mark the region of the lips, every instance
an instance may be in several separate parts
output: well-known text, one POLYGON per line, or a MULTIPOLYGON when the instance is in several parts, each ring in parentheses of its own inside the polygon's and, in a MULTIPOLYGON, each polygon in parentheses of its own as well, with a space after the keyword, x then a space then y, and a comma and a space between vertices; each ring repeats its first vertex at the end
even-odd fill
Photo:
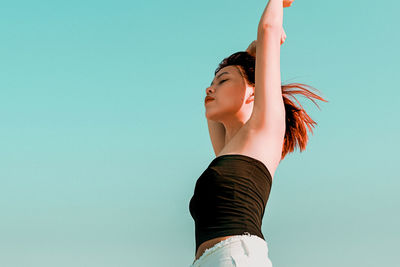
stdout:
POLYGON ((205 104, 209 102, 210 101, 214 100, 215 99, 209 96, 208 95, 205 99, 205 104))

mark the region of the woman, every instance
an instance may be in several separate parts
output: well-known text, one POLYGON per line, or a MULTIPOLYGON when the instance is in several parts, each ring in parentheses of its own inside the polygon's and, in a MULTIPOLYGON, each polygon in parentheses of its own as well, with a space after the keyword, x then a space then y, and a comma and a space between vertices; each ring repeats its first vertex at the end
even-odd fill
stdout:
POLYGON ((301 150, 305 149, 307 138, 306 125, 310 130, 315 123, 304 110, 296 106, 288 97, 295 93, 303 94, 314 102, 312 98, 327 101, 306 89, 307 85, 297 83, 281 86, 280 78, 280 46, 285 40, 286 36, 282 26, 283 8, 291 5, 294 0, 269 0, 258 26, 257 40, 252 42, 246 51, 235 53, 221 62, 215 72, 215 78, 206 91, 205 107, 210 136, 216 157, 198 179, 189 206, 190 212, 195 222, 196 246, 195 259, 191 266, 212 267, 238 266, 271 267, 272 264, 268 256, 268 247, 261 230, 261 224, 276 168, 287 153, 293 151, 297 143, 301 150), (291 87, 298 90, 291 91, 291 87))

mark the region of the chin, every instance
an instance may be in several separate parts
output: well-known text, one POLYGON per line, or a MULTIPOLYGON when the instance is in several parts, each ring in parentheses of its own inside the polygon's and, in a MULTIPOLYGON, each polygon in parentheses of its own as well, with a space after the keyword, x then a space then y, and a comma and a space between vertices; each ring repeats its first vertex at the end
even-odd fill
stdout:
POLYGON ((209 112, 206 111, 205 114, 206 119, 208 119, 214 121, 219 121, 220 117, 219 119, 218 114, 209 112))

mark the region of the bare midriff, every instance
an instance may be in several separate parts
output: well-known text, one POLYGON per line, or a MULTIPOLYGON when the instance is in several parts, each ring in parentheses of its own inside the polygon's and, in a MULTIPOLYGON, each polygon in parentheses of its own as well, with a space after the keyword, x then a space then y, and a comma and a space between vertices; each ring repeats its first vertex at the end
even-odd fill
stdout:
POLYGON ((225 236, 223 237, 219 237, 208 240, 202 243, 199 247, 196 253, 195 260, 197 260, 203 254, 205 250, 212 247, 216 244, 232 236, 225 236))

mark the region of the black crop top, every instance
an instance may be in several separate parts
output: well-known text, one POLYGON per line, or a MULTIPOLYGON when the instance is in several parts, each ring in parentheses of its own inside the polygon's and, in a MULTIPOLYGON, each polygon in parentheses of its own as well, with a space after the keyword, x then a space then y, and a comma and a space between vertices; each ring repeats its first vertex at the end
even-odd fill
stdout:
POLYGON ((263 162, 251 157, 239 154, 226 154, 215 158, 197 180, 195 187, 194 192, 189 204, 189 209, 195 223, 196 253, 201 243, 214 238, 231 235, 240 235, 246 232, 264 239, 261 229, 262 221, 265 209, 269 196, 272 184, 272 178, 269 171, 263 162))

